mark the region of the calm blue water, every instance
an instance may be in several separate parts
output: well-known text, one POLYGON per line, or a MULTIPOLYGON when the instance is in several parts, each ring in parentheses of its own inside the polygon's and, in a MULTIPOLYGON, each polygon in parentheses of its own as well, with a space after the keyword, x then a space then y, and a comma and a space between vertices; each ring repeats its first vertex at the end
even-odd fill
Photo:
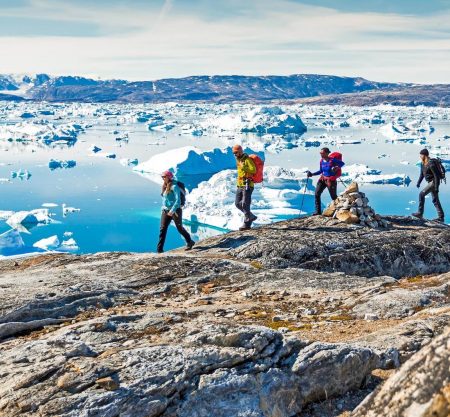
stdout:
MULTIPOLYGON (((155 154, 170 149, 188 145, 194 145, 206 150, 223 146, 223 141, 213 136, 194 137, 180 136, 176 133, 149 132, 145 125, 136 123, 118 126, 114 122, 94 119, 82 121, 92 123, 93 127, 80 134, 74 146, 38 146, 0 141, 0 177, 10 177, 10 172, 21 168, 30 171, 32 175, 29 180, 14 179, 9 183, 0 183, 1 202, 0 210, 30 210, 38 208, 44 203, 57 203, 58 207, 50 209, 58 223, 31 229, 29 234, 22 233, 23 240, 30 246, 36 241, 56 234, 61 238, 64 232, 71 232, 80 249, 78 253, 89 253, 103 251, 122 251, 145 252, 154 251, 158 239, 160 207, 160 186, 141 177, 119 163, 119 158, 136 158, 143 162, 155 154), (47 163, 52 159, 76 159, 76 168, 50 171, 47 163), (94 143, 106 151, 117 153, 117 159, 111 159, 89 156, 88 148, 94 143), (129 133, 129 142, 124 144, 116 143, 114 134, 109 133, 114 129, 129 133), (64 203, 82 210, 63 217, 60 205, 64 203)), ((379 214, 411 214, 418 206, 408 202, 417 201, 418 191, 415 185, 418 175, 418 169, 414 164, 423 145, 390 142, 375 129, 359 128, 347 128, 330 133, 365 139, 362 144, 344 145, 339 148, 347 164, 362 163, 387 173, 407 173, 413 181, 409 187, 400 187, 389 185, 363 185, 363 190, 368 196, 371 204, 379 214), (380 154, 389 154, 386 158, 378 159, 380 154), (410 161, 409 165, 400 164, 405 160, 410 161)), ((276 154, 266 154, 266 164, 283 166, 289 168, 308 167, 315 170, 319 160, 319 148, 309 148, 299 147, 276 154)), ((434 122, 436 131, 428 137, 428 144, 444 144, 437 140, 450 133, 449 122, 434 122)), ((165 250, 185 245, 175 228, 171 227, 168 233, 165 250)), ((446 221, 450 223, 450 184, 441 188, 441 200, 446 212, 446 221)), ((313 138, 325 133, 324 129, 310 129, 304 136, 313 138)), ((428 198, 426 206, 426 216, 435 217, 434 207, 428 198)), ((0 233, 11 228, 4 222, 0 222, 0 233)), ((323 202, 327 203, 329 199, 326 191, 323 195, 323 202)))

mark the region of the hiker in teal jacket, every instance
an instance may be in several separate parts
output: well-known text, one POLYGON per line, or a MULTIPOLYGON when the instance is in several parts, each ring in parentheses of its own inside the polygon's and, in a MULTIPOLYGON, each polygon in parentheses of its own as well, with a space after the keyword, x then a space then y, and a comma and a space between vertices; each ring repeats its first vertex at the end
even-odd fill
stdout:
POLYGON ((190 250, 194 246, 195 242, 192 240, 190 235, 182 225, 181 191, 176 181, 174 181, 173 173, 169 171, 165 171, 162 175, 163 182, 161 197, 162 195, 162 208, 159 241, 157 247, 157 252, 162 254, 168 228, 172 220, 173 220, 178 231, 182 235, 186 241, 186 250, 190 250))

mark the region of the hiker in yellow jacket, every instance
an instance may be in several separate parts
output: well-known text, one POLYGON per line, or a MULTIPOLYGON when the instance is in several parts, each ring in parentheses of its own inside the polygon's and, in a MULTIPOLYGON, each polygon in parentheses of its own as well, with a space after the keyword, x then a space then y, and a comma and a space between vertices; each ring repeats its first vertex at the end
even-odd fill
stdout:
POLYGON ((243 148, 239 145, 233 145, 233 154, 235 155, 237 164, 237 187, 235 204, 238 209, 244 213, 244 224, 238 230, 245 230, 250 229, 252 224, 258 217, 250 212, 251 198, 254 187, 254 183, 251 178, 255 174, 257 169, 255 164, 249 156, 243 152, 243 148))

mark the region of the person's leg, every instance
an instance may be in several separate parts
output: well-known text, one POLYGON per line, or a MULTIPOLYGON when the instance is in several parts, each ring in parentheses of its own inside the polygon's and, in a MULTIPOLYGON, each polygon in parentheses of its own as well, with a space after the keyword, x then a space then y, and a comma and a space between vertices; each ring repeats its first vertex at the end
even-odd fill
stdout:
POLYGON ((252 193, 254 188, 250 187, 248 188, 250 189, 244 189, 243 193, 242 206, 242 210, 244 214, 244 223, 248 225, 251 225, 256 216, 252 215, 250 207, 251 207, 251 199, 252 193))
POLYGON ((240 187, 237 187, 236 192, 235 202, 235 206, 241 211, 243 211, 243 202, 244 188, 240 187))
POLYGON ((444 220, 444 212, 441 204, 439 198, 439 191, 435 191, 434 186, 431 192, 432 194, 432 201, 436 209, 438 216, 437 220, 444 220))
POLYGON ((418 212, 413 214, 417 217, 422 217, 424 213, 425 201, 425 197, 434 189, 434 185, 432 182, 427 184, 423 190, 419 193, 419 203, 418 212))
POLYGON ((184 238, 186 242, 186 243, 190 243, 192 240, 190 235, 184 227, 183 228, 182 221, 182 210, 180 207, 173 216, 174 222, 178 231, 184 238))
POLYGON ((163 249, 165 241, 168 228, 172 219, 171 217, 167 215, 167 211, 163 210, 161 216, 159 240, 157 247, 157 252, 159 253, 163 252, 163 249))
POLYGON ((327 186, 331 199, 333 200, 337 199, 337 181, 329 181, 328 183, 327 181, 327 186))
POLYGON ((326 188, 326 184, 324 180, 323 179, 319 179, 316 186, 315 195, 315 214, 320 214, 322 213, 321 202, 321 195, 325 189, 326 188))

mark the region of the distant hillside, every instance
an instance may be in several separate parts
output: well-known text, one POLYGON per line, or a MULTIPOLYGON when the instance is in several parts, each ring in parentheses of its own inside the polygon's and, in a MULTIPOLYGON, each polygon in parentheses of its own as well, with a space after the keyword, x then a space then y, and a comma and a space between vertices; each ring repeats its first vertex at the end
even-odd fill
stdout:
POLYGON ((51 77, 45 74, 31 75, 0 75, 0 99, 7 100, 22 98, 30 100, 56 102, 69 102, 73 101, 86 102, 144 103, 173 101, 184 102, 201 101, 218 103, 237 102, 264 102, 276 100, 287 101, 314 98, 310 103, 323 104, 378 104, 382 102, 411 105, 424 104, 433 106, 440 105, 448 105, 449 86, 415 86, 411 84, 374 82, 358 77, 346 77, 306 74, 283 76, 196 76, 148 81, 132 82, 124 80, 96 80, 82 77, 68 76, 51 77))
POLYGON ((408 106, 416 106, 420 105, 429 106, 450 107, 450 85, 446 84, 430 85, 410 86, 391 89, 375 90, 346 94, 336 94, 324 96, 304 98, 297 101, 301 103, 316 105, 335 105, 370 106, 382 104, 386 104, 408 106))
POLYGON ((97 80, 80 77, 65 76, 59 77, 50 77, 44 74, 40 74, 33 77, 27 76, 21 78, 17 76, 0 76, 0 92, 19 95, 32 100, 62 101, 105 102, 123 102, 127 103, 181 101, 204 101, 219 102, 242 101, 262 101, 296 99, 315 96, 359 92, 368 90, 398 87, 399 84, 373 82, 360 78, 343 77, 319 75, 263 76, 196 76, 174 79, 164 79, 153 81, 132 82, 121 80, 97 80))

